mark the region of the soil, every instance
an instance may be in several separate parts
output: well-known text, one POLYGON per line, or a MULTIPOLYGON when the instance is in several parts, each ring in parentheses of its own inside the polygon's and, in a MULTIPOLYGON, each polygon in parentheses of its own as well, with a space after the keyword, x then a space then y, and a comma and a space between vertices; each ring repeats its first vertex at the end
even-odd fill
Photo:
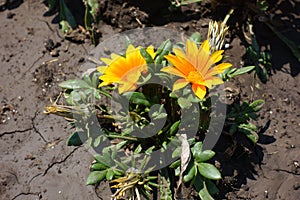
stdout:
MULTIPOLYGON (((43 114, 44 107, 62 91, 57 86, 61 81, 80 76, 81 66, 87 61, 89 53, 94 48, 89 39, 84 38, 80 44, 64 39, 57 22, 57 16, 47 14, 47 8, 43 2, 35 0, 25 1, 4 1, 0 0, 0 58, 1 62, 0 87, 0 199, 110 199, 110 191, 105 183, 96 189, 96 193, 94 187, 85 185, 89 167, 94 158, 84 147, 66 147, 66 140, 72 129, 61 117, 43 114)), ((222 136, 215 149, 217 153, 215 163, 220 168, 223 178, 218 184, 220 192, 215 199, 274 199, 297 200, 300 195, 300 112, 300 64, 285 44, 259 20, 261 16, 254 16, 254 31, 261 47, 270 50, 272 57, 272 68, 266 85, 257 80, 253 84, 253 74, 248 74, 234 80, 233 87, 240 91, 241 100, 265 99, 266 103, 260 113, 259 119, 255 124, 260 128, 258 145, 253 145, 241 135, 236 136, 236 144, 226 135, 222 136)), ((207 1, 197 4, 192 4, 177 11, 162 13, 160 7, 151 7, 131 1, 127 3, 119 1, 101 1, 101 18, 98 28, 101 34, 100 42, 121 31, 144 26, 162 26, 188 34, 199 31, 205 36, 210 18, 223 19, 225 12, 209 11, 210 5, 207 1)), ((280 1, 270 0, 272 23, 282 33, 296 44, 300 46, 300 30, 299 1, 280 1)), ((246 38, 242 36, 242 30, 245 25, 242 17, 238 18, 238 12, 229 23, 231 27, 231 33, 229 38, 230 48, 226 53, 233 66, 239 67, 243 65, 242 59, 245 55, 246 38), (240 19, 237 24, 233 19, 240 19)))

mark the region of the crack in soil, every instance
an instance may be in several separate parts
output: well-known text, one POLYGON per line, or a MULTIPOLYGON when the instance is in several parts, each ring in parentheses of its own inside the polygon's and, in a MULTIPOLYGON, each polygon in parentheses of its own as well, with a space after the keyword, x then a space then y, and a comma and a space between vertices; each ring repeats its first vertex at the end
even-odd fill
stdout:
POLYGON ((5 135, 18 133, 22 133, 27 132, 33 129, 33 127, 32 127, 25 129, 21 130, 17 130, 4 132, 0 134, 0 138, 1 137, 5 135))
POLYGON ((48 142, 44 137, 39 131, 36 127, 34 122, 36 117, 37 117, 37 116, 39 112, 38 109, 35 113, 34 117, 31 118, 32 125, 32 129, 37 133, 38 133, 38 134, 42 139, 45 143, 49 143, 48 142))
POLYGON ((14 200, 18 197, 23 195, 27 196, 28 195, 37 195, 39 200, 40 198, 40 192, 25 192, 27 193, 24 192, 20 193, 11 199, 14 200))
POLYGON ((80 148, 81 147, 77 147, 73 149, 65 158, 60 161, 56 161, 48 165, 48 167, 45 171, 42 176, 45 176, 47 173, 54 165, 64 163, 76 150, 80 148))
POLYGON ((49 143, 48 142, 44 137, 39 131, 36 127, 34 122, 36 118, 38 113, 40 112, 38 111, 37 110, 32 118, 31 116, 31 125, 33 125, 29 128, 18 130, 8 131, 1 133, 0 132, 0 137, 4 136, 5 135, 13 134, 18 133, 23 133, 33 130, 40 136, 45 143, 49 143))
POLYGON ((278 169, 280 168, 276 169, 272 169, 278 172, 285 172, 289 174, 295 175, 296 176, 300 176, 300 174, 298 173, 293 172, 288 170, 282 169, 278 169))

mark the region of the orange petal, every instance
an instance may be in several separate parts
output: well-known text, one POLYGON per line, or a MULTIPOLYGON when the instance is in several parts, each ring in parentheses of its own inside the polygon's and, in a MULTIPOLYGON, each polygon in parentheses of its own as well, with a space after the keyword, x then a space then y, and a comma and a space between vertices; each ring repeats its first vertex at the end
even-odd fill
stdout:
POLYGON ((195 94, 198 98, 203 99, 206 94, 206 87, 202 85, 193 84, 192 87, 192 89, 195 94))
POLYGON ((189 84, 189 82, 187 80, 183 79, 179 79, 174 83, 172 91, 173 90, 174 91, 182 88, 189 84))
POLYGON ((173 66, 177 68, 184 76, 188 76, 188 75, 190 71, 194 71, 196 69, 189 61, 182 57, 178 56, 175 56, 170 54, 166 56, 165 57, 169 62, 173 64, 173 66))
POLYGON ((169 66, 162 68, 161 71, 171 74, 181 77, 185 78, 185 75, 180 71, 174 67, 170 66, 169 66))

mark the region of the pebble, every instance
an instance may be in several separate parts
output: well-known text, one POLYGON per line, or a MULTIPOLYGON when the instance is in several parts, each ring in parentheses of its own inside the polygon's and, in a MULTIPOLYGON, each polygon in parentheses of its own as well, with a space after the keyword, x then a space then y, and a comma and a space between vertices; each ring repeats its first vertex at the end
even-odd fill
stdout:
POLYGON ((296 190, 300 189, 300 183, 298 182, 293 185, 293 189, 296 190))
POLYGON ((7 19, 11 19, 17 14, 10 12, 8 12, 6 17, 7 19))

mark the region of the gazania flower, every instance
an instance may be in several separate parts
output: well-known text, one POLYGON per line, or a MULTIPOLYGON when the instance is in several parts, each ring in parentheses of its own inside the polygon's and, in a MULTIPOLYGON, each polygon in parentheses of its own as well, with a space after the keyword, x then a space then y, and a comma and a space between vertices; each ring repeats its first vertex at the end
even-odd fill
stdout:
MULTIPOLYGON (((135 90, 137 87, 137 83, 142 73, 146 73, 148 71, 145 59, 140 52, 140 47, 135 48, 133 45, 129 45, 126 51, 126 55, 124 56, 119 55, 115 54, 111 54, 111 59, 107 58, 100 59, 108 66, 99 66, 97 69, 98 71, 103 73, 103 75, 99 77, 102 82, 99 86, 100 87, 112 84, 113 83, 119 83, 118 90, 120 94, 129 91, 135 90)), ((148 47, 147 51, 153 58, 155 55, 153 47, 148 47)))
POLYGON ((186 43, 186 52, 178 48, 173 49, 175 55, 170 54, 164 57, 174 66, 165 67, 160 70, 181 77, 181 78, 176 81, 173 86, 173 91, 180 89, 184 87, 189 84, 192 84, 192 89, 196 96, 203 100, 206 93, 206 88, 210 88, 214 85, 222 84, 224 82, 220 78, 215 75, 225 72, 224 70, 232 66, 230 63, 223 63, 216 65, 222 58, 223 50, 217 51, 210 55, 210 46, 207 40, 203 42, 199 49, 196 44, 197 43, 187 40, 186 43))

